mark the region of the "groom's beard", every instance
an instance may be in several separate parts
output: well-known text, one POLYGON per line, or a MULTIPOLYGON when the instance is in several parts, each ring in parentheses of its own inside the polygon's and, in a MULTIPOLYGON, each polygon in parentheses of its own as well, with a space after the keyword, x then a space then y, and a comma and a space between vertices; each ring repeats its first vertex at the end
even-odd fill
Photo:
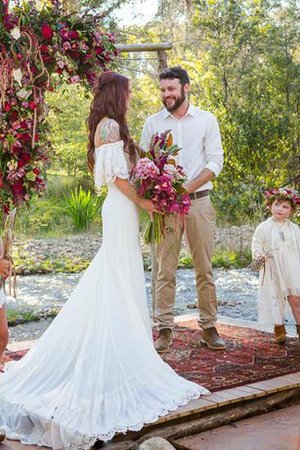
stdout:
MULTIPOLYGON (((171 106, 168 106, 165 98, 164 100, 162 101, 164 105, 169 112, 173 112, 177 110, 184 102, 186 99, 186 98, 183 87, 181 89, 181 93, 180 97, 176 98, 173 97, 174 102, 175 103, 171 106)), ((172 98, 172 97, 168 97, 171 98, 172 98)))

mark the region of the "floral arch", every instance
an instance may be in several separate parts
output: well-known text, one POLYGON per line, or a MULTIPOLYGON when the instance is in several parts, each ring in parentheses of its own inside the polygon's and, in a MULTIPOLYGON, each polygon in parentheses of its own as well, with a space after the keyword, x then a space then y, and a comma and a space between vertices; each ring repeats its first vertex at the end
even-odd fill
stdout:
POLYGON ((9 9, 9 0, 2 0, 0 6, 0 208, 6 214, 13 205, 19 205, 30 200, 35 193, 41 193, 45 188, 44 174, 49 158, 46 126, 43 120, 45 116, 45 106, 44 95, 47 90, 52 90, 63 82, 73 83, 80 82, 88 86, 92 85, 98 72, 111 68, 119 53, 114 44, 114 35, 102 32, 98 24, 102 16, 73 14, 63 14, 62 2, 58 0, 48 0, 38 7, 39 2, 28 0, 9 9))

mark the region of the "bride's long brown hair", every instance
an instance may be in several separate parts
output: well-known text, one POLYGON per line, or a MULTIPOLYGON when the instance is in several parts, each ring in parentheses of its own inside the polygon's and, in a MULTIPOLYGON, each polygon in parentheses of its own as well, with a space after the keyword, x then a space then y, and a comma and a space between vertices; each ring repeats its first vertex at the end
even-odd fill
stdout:
POLYGON ((124 143, 124 149, 129 155, 131 164, 135 164, 136 160, 136 156, 138 149, 130 135, 126 119, 127 106, 128 98, 130 93, 129 82, 128 78, 115 72, 105 72, 99 76, 94 89, 94 98, 91 104, 90 113, 87 123, 89 131, 89 137, 87 157, 87 162, 89 170, 93 173, 95 158, 95 149, 94 140, 96 129, 100 121, 105 117, 113 119, 118 123, 120 130, 120 137, 124 143))

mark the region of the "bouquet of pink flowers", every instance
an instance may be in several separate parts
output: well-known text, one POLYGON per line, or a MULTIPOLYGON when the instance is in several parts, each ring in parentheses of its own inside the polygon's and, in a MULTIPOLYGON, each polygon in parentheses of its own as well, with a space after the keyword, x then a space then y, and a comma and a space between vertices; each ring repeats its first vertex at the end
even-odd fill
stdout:
POLYGON ((149 222, 146 228, 144 236, 145 243, 158 243, 162 241, 165 231, 165 215, 173 214, 183 218, 189 211, 191 204, 189 195, 183 186, 187 179, 182 167, 177 164, 175 158, 180 149, 177 145, 173 145, 172 133, 168 130, 160 134, 156 133, 152 138, 148 150, 142 153, 142 157, 137 163, 132 172, 132 177, 136 185, 138 194, 142 197, 152 200, 161 214, 154 212, 153 220, 149 222))

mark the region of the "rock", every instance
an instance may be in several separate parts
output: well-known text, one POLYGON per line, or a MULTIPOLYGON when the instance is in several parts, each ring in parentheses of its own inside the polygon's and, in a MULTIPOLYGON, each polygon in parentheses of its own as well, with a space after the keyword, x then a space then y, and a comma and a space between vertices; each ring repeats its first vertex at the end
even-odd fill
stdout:
POLYGON ((136 450, 175 450, 175 448, 166 440, 162 438, 158 437, 154 437, 149 439, 148 439, 138 446, 136 450))

